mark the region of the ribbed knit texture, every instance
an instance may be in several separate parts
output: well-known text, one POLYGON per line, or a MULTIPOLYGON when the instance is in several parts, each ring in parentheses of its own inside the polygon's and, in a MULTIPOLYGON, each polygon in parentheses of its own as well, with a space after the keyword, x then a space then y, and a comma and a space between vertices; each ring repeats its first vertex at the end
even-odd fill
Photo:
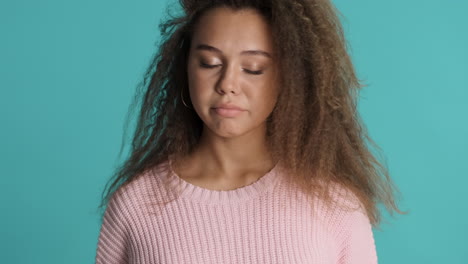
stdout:
POLYGON ((377 264, 377 256, 372 229, 368 217, 360 210, 349 211, 333 209, 320 205, 313 208, 303 199, 295 200, 295 196, 302 197, 285 183, 285 179, 277 166, 252 184, 237 189, 226 191, 209 190, 192 184, 182 179, 172 171, 170 162, 165 162, 157 167, 154 171, 143 174, 130 184, 118 190, 111 198, 104 214, 97 245, 96 264, 114 263, 156 264, 163 263, 214 263, 218 264, 235 263, 260 263, 361 264, 377 264), (161 179, 168 179, 172 187, 180 183, 183 191, 180 198, 172 201, 155 214, 149 214, 148 203, 170 194, 174 190, 164 188, 161 179), (158 168, 169 168, 169 178, 158 168))

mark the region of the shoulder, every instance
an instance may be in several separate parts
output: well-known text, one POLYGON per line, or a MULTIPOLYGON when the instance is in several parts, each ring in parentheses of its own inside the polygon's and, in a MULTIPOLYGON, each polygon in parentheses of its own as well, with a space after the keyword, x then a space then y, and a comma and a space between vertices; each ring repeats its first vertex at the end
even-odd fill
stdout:
POLYGON ((346 212, 352 213, 361 212, 365 212, 365 208, 356 194, 349 188, 342 184, 335 183, 331 183, 329 189, 330 195, 335 203, 339 207, 346 212))
POLYGON ((330 189, 337 205, 332 210, 332 215, 334 215, 334 221, 330 221, 330 227, 333 231, 333 235, 337 252, 338 259, 338 263, 377 263, 377 257, 374 237, 371 224, 365 208, 356 195, 348 188, 338 185, 333 185, 330 189))
POLYGON ((127 263, 133 247, 131 244, 138 239, 138 235, 146 231, 141 229, 146 227, 143 223, 147 217, 145 206, 146 202, 151 200, 153 190, 157 189, 158 183, 154 170, 148 170, 137 175, 130 181, 126 184, 121 185, 117 190, 112 193, 109 199, 104 213, 102 216, 102 222, 96 255, 96 263, 127 263))
MULTIPOLYGON (((324 189, 327 191, 327 195, 321 197, 321 199, 317 199, 315 204, 317 216, 324 222, 325 226, 329 229, 331 234, 336 238, 342 234, 344 229, 350 228, 349 227, 350 222, 357 220, 364 221, 370 221, 367 217, 366 209, 363 205, 358 197, 351 190, 351 189, 341 184, 335 183, 326 183, 328 187, 324 189)), ((322 181, 321 184, 325 184, 322 181)))
POLYGON ((129 182, 120 186, 113 194, 109 200, 108 206, 116 207, 120 210, 129 214, 133 214, 137 213, 145 208, 147 204, 157 201, 162 200, 169 195, 164 187, 163 179, 166 178, 169 172, 167 169, 167 163, 163 162, 155 167, 148 169, 137 175, 129 182))

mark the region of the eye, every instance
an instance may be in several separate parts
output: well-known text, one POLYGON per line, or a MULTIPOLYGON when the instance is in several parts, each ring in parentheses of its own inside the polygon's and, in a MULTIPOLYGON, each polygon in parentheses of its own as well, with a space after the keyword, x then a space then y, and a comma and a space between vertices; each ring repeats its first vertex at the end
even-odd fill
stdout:
POLYGON ((245 69, 243 70, 247 72, 247 73, 255 75, 259 75, 263 74, 263 71, 252 71, 245 69))
POLYGON ((200 66, 204 68, 214 68, 218 66, 220 65, 213 65, 207 64, 203 62, 200 62, 200 66))
MULTIPOLYGON (((212 65, 202 62, 200 62, 200 67, 205 68, 206 68, 210 69, 215 68, 219 66, 222 66, 220 65, 212 65)), ((253 71, 246 69, 242 69, 249 74, 255 75, 259 75, 263 74, 263 71, 253 71)))

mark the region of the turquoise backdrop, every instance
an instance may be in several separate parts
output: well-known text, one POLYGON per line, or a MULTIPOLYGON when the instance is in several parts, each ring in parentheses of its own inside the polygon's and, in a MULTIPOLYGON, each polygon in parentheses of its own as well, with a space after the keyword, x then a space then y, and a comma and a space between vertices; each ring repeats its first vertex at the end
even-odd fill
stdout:
MULTIPOLYGON (((100 224, 96 209, 104 184, 117 164, 125 115, 136 85, 140 81, 158 40, 158 25, 168 1, 97 1, 20 0, 0 2, 0 118, 0 159, 2 180, 0 230, 0 263, 39 263, 56 264, 93 263, 100 224)), ((468 1, 457 0, 439 1, 431 0, 407 1, 335 0, 336 5, 345 17, 343 21, 352 50, 352 55, 360 76, 368 86, 363 90, 359 107, 370 134, 382 148, 391 174, 403 194, 401 208, 410 210, 409 215, 389 219, 375 235, 380 264, 446 263, 457 264, 468 263, 468 201, 466 197, 468 181, 468 30, 468 1)))

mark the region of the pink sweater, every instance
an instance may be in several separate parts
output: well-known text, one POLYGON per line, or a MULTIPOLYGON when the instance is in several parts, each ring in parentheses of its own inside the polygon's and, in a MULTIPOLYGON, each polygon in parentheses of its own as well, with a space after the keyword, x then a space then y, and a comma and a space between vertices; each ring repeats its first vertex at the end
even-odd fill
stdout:
POLYGON ((157 167, 155 171, 143 174, 130 184, 118 190, 112 197, 104 214, 97 245, 96 264, 115 263, 155 264, 164 263, 180 264, 185 263, 261 263, 366 264, 377 264, 377 257, 372 228, 366 215, 363 210, 348 211, 342 210, 333 210, 324 206, 319 206, 312 209, 301 196, 286 184, 277 166, 254 183, 237 189, 226 191, 209 190, 191 184, 181 179, 171 169, 169 179, 159 169, 170 169, 170 162, 165 162, 157 167), (165 177, 173 184, 182 183, 182 197, 170 203, 158 214, 147 214, 148 206, 143 205, 171 193, 172 189, 164 189, 160 181, 165 177), (296 193, 299 200, 294 199, 296 193))

